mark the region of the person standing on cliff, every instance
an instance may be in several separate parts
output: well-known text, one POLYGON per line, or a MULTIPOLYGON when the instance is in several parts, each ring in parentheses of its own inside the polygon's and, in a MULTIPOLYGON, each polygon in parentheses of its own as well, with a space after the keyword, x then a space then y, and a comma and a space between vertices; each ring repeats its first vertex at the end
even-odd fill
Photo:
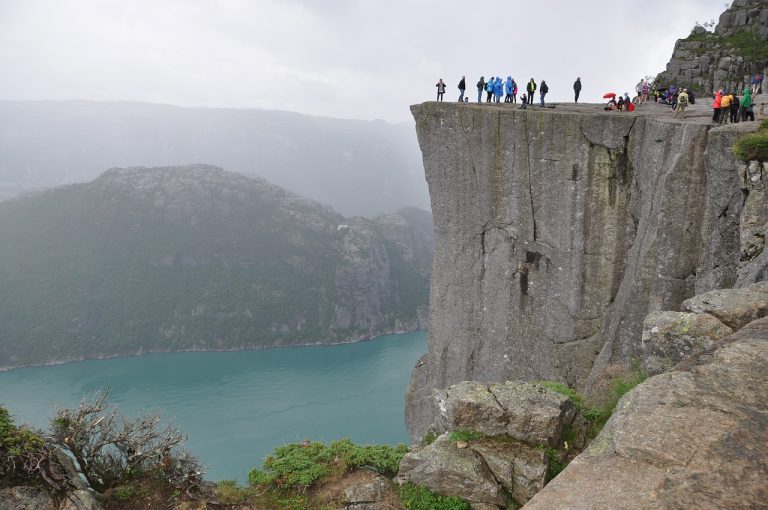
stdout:
POLYGON ((674 116, 677 117, 679 113, 683 118, 685 115, 685 110, 689 103, 689 97, 686 89, 682 89, 678 96, 677 100, 677 104, 674 116))
POLYGON ((725 93, 721 95, 720 105, 719 124, 728 123, 730 111, 730 106, 732 101, 732 97, 729 93, 725 93))
POLYGON ((465 76, 462 76, 462 78, 458 85, 458 89, 460 90, 460 94, 458 100, 458 102, 463 102, 464 98, 464 94, 466 89, 465 76))
POLYGON ((763 75, 761 73, 757 73, 753 78, 752 83, 752 95, 756 95, 760 93, 760 90, 763 79, 763 75))
POLYGON ((505 99, 504 103, 512 103, 512 95, 514 88, 514 82, 511 77, 512 76, 508 76, 505 83, 505 93, 506 91, 505 99))
POLYGON ((745 87, 743 96, 741 100, 741 120, 746 122, 748 118, 752 121, 756 120, 755 119, 753 108, 753 101, 751 96, 749 87, 745 87))
POLYGON ((531 78, 526 88, 528 94, 527 101, 528 99, 528 104, 533 104, 533 100, 535 92, 537 88, 537 86, 533 78, 531 78))
POLYGON ((446 87, 445 83, 443 81, 441 77, 436 85, 437 89, 437 101, 443 101, 443 97, 446 87))
POLYGON ((713 107, 714 111, 713 116, 713 122, 719 122, 720 118, 720 110, 722 98, 723 91, 720 90, 715 93, 713 103, 713 107))
POLYGON ((486 98, 486 102, 491 103, 493 99, 493 90, 495 82, 495 77, 492 76, 488 81, 486 84, 486 90, 487 94, 486 98))
POLYGON ((480 80, 477 83, 478 97, 477 102, 480 103, 482 102, 482 93, 485 89, 485 85, 484 76, 481 76, 480 80))
POLYGON ((573 85, 573 89, 575 94, 575 103, 578 103, 578 101, 582 87, 581 80, 580 82, 580 77, 577 77, 577 78, 573 85))
POLYGON ((542 107, 545 107, 545 97, 548 92, 548 87, 545 80, 541 80, 540 91, 540 103, 542 107))

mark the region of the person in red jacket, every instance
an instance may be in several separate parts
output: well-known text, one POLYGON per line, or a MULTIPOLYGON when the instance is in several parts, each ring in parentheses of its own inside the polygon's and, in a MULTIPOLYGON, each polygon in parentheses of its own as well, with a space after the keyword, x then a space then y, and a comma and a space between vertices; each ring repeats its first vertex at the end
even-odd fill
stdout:
POLYGON ((719 122, 720 118, 720 114, 721 102, 723 92, 724 91, 720 90, 715 93, 714 97, 713 106, 714 111, 713 118, 713 122, 719 122))

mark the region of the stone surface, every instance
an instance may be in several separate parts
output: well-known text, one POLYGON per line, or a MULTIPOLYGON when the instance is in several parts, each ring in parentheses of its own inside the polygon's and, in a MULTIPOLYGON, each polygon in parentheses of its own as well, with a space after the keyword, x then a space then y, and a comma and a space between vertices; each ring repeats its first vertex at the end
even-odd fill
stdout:
POLYGON ((524 509, 541 510, 696 508, 766 508, 768 500, 768 464, 764 447, 768 442, 768 348, 768 317, 754 321, 720 342, 714 348, 700 352, 674 370, 652 377, 623 397, 603 430, 589 448, 576 459, 526 505, 524 509))
POLYGON ((412 483, 424 486, 437 494, 458 496, 474 503, 501 505, 505 503, 503 491, 482 459, 471 449, 458 449, 445 432, 431 444, 418 451, 408 452, 401 461, 398 477, 398 481, 412 483))
POLYGON ((564 425, 572 423, 576 410, 571 401, 567 398, 536 383, 511 381, 503 384, 492 384, 489 389, 503 409, 508 422, 505 432, 512 438, 534 445, 543 445, 554 447, 559 444, 564 425))
POLYGON ((518 504, 524 504, 536 494, 544 485, 547 472, 548 462, 544 449, 530 446, 523 443, 502 439, 485 439, 472 443, 472 449, 482 457, 484 461, 495 477, 512 496, 518 504))
POLYGON ((763 253, 751 260, 742 260, 742 211, 755 191, 742 188, 743 164, 735 159, 730 149, 737 137, 756 128, 756 122, 712 128, 708 106, 689 119, 671 119, 651 104, 630 116, 618 116, 586 106, 559 106, 553 110, 428 103, 412 107, 432 200, 435 232, 434 268, 431 278, 428 353, 414 370, 407 397, 406 420, 413 439, 419 440, 436 418, 431 391, 468 379, 483 382, 554 379, 588 391, 605 384, 615 366, 626 366, 641 355, 642 324, 649 311, 678 310, 682 301, 698 293, 729 286, 746 286, 761 278, 763 253))
POLYGON ((732 329, 726 326, 712 315, 677 312, 653 312, 645 318, 641 343, 643 368, 649 376, 663 372, 697 351, 711 347, 716 341, 733 333, 732 329))
POLYGON ((379 503, 387 497, 390 487, 390 481, 381 476, 377 476, 372 482, 350 486, 345 489, 345 503, 348 505, 358 505, 364 503, 379 503))
POLYGON ((0 510, 55 510, 54 501, 46 491, 41 488, 26 486, 18 486, 10 488, 0 489, 0 510))
POLYGON ((728 327, 737 330, 754 320, 768 315, 768 295, 760 292, 753 292, 747 289, 721 289, 698 295, 684 301, 681 306, 683 310, 696 313, 707 313, 715 317, 728 327))
POLYGON ((85 490, 77 490, 67 495, 67 496, 62 503, 59 510, 101 510, 101 506, 92 492, 85 490))
POLYGON ((434 397, 438 409, 437 432, 460 430, 476 431, 491 436, 505 433, 508 421, 504 411, 486 385, 469 381, 463 381, 442 391, 436 391, 434 397))

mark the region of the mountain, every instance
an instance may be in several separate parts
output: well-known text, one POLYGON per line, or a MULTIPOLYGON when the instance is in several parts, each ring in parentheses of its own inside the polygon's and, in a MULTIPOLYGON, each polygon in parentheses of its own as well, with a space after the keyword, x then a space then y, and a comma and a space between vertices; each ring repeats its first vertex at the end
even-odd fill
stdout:
POLYGON ((761 0, 735 0, 721 15, 712 33, 703 26, 697 25, 689 36, 676 42, 672 57, 665 70, 657 78, 657 82, 663 85, 676 85, 690 88, 700 95, 711 95, 713 91, 720 89, 741 93, 745 86, 749 85, 754 74, 768 72, 768 2, 761 0))
POLYGON ((259 179, 204 165, 180 167, 111 169, 88 184, 74 184, 0 202, 0 367, 159 351, 255 348, 263 346, 340 342, 419 328, 425 310, 432 246, 431 215, 415 208, 389 212, 371 220, 358 217, 347 219, 330 208, 259 179))
POLYGON ((52 101, 0 101, 0 200, 3 187, 29 189, 88 181, 98 176, 107 167, 164 166, 205 162, 243 173, 256 174, 292 191, 330 205, 343 214, 372 216, 388 209, 411 206, 429 209, 429 199, 413 124, 392 124, 381 121, 340 120, 279 111, 248 109, 188 108, 166 105, 129 102, 52 101))

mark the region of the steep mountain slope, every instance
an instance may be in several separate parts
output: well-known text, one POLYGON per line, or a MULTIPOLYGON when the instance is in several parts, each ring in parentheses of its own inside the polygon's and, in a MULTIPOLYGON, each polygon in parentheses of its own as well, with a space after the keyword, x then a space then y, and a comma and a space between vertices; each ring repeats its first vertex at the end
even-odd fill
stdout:
POLYGON ((0 367, 151 351, 234 348, 347 341, 389 332, 417 329, 425 309, 432 235, 430 213, 413 209, 390 213, 370 221, 359 217, 348 220, 329 208, 261 180, 203 165, 183 167, 111 169, 91 183, 71 185, 0 203, 0 367))
POLYGON ((188 108, 135 102, 37 101, 20 102, 0 101, 0 183, 28 188, 38 188, 91 180, 109 167, 162 166, 208 162, 237 172, 257 174, 292 191, 330 205, 343 214, 372 216, 388 209, 409 206, 429 208, 429 198, 412 125, 325 118, 287 112, 249 109, 188 108))

